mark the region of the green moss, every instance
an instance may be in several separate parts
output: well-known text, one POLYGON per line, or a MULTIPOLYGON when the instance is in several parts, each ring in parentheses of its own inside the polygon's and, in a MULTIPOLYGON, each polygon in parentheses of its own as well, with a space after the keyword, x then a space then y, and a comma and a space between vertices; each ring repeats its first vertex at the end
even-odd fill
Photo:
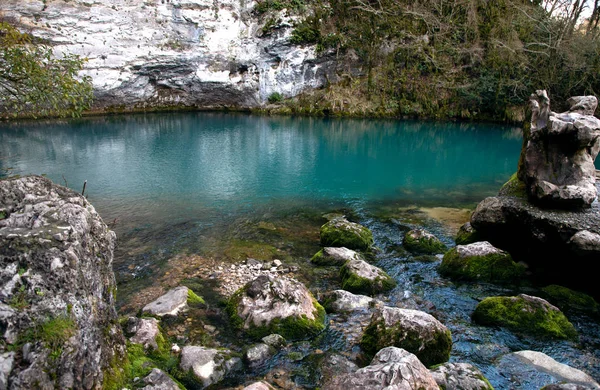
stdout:
POLYGON ((339 219, 335 219, 323 225, 320 230, 320 236, 321 244, 326 247, 344 247, 356 250, 368 250, 373 244, 373 239, 372 232, 364 226, 339 219))
POLYGON ((441 242, 440 240, 435 237, 422 237, 416 238, 412 237, 411 232, 413 231, 410 231, 405 234, 403 242, 404 247, 408 250, 412 252, 422 253, 427 254, 431 254, 444 253, 447 249, 446 245, 441 242))
POLYGON ((499 195, 504 196, 512 196, 522 198, 527 198, 526 192, 526 188, 524 183, 518 179, 517 174, 518 173, 514 173, 504 185, 503 185, 499 191, 499 195))
POLYGON ((194 305, 201 304, 205 304, 205 302, 203 298, 199 296, 190 289, 188 289, 188 296, 187 301, 188 305, 194 305))
POLYGON ((355 293, 373 295, 393 289, 396 285, 396 281, 383 271, 381 275, 373 280, 361 277, 344 265, 340 270, 340 275, 342 282, 342 289, 355 293))
POLYGON ((366 329, 361 340, 360 345, 365 354, 365 357, 370 361, 372 358, 380 349, 391 346, 402 348, 416 355, 423 364, 428 367, 445 362, 449 360, 452 343, 451 332, 447 330, 435 333, 432 340, 428 341, 423 340, 417 331, 405 329, 399 323, 390 327, 386 327, 383 319, 375 321, 372 321, 366 329))
POLYGON ((327 265, 327 263, 324 259, 324 251, 325 250, 321 249, 311 258, 311 263, 318 265, 327 265))
POLYGON ((494 282, 499 283, 513 283, 519 280, 523 275, 526 269, 523 265, 515 263, 509 254, 503 254, 499 253, 482 256, 478 256, 460 257, 455 247, 444 255, 441 265, 439 267, 439 272, 444 276, 460 280, 477 280, 494 282))
POLYGON ((0 210, 0 220, 4 219, 8 216, 7 215, 6 211, 2 210, 0 210))
POLYGON ((555 285, 550 285, 541 289, 548 295, 550 301, 562 310, 575 310, 593 313, 598 313, 600 306, 592 297, 584 293, 572 290, 563 286, 555 285))
POLYGON ((494 325, 503 326, 513 330, 518 331, 540 337, 545 337, 565 339, 574 339, 578 336, 575 329, 562 312, 525 299, 520 296, 516 297, 489 297, 480 302, 472 316, 473 320, 482 325, 494 325))
POLYGON ((455 243, 458 245, 465 245, 480 241, 481 239, 479 234, 469 223, 465 223, 467 224, 462 225, 459 230, 455 238, 455 243))
POLYGON ((260 260, 272 260, 279 254, 278 250, 274 246, 261 242, 246 240, 237 240, 236 239, 229 241, 228 246, 223 252, 225 256, 233 260, 244 260, 248 258, 254 258, 260 260))

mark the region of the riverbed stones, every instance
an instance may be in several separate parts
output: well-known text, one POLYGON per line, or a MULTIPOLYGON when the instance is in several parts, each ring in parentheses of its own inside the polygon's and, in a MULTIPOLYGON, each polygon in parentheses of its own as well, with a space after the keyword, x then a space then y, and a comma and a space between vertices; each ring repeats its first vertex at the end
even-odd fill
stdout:
POLYGON ((358 310, 366 310, 371 308, 378 302, 373 298, 363 295, 357 295, 345 290, 335 290, 325 294, 322 301, 324 307, 328 312, 339 313, 350 312, 358 310))
POLYGON ((492 386, 478 368, 468 363, 449 363, 449 362, 438 366, 430 371, 435 380, 441 389, 470 390, 493 390, 492 386))
POLYGON ((320 230, 320 236, 321 244, 325 247, 344 247, 349 249, 365 251, 370 249, 373 244, 373 239, 372 232, 367 228, 359 224, 351 222, 342 217, 338 217, 331 220, 322 226, 320 230))
POLYGON ((262 365, 272 356, 274 352, 274 348, 264 343, 260 343, 252 346, 248 348, 244 356, 246 361, 251 368, 255 368, 262 365))
POLYGON ((363 256, 359 253, 353 250, 343 247, 325 247, 318 252, 311 258, 311 262, 316 265, 333 266, 340 266, 344 265, 347 261, 354 260, 364 260, 363 256))
POLYGON ((132 335, 129 339, 131 343, 142 345, 145 349, 159 350, 159 347, 158 343, 163 341, 159 326, 158 320, 154 318, 141 318, 129 317, 127 324, 127 333, 132 335))
POLYGON ((440 274, 454 279, 471 280, 477 280, 503 283, 514 282, 524 275, 525 268, 522 264, 518 264, 513 261, 510 254, 495 247, 486 241, 463 245, 458 245, 445 254, 439 268, 440 274))
POLYGON ((582 371, 558 362, 542 352, 527 350, 507 354, 502 357, 498 363, 498 370, 507 376, 514 378, 514 381, 520 383, 525 387, 529 387, 534 386, 539 383, 548 384, 568 384, 577 389, 600 389, 600 385, 590 376, 582 371))
POLYGON ((524 130, 524 139, 518 175, 519 179, 525 183, 528 196, 530 200, 551 208, 574 208, 589 207, 597 196, 596 181, 594 161, 600 149, 600 121, 592 115, 598 103, 594 96, 573 98, 572 111, 559 114, 550 111, 550 100, 545 90, 539 90, 530 96, 531 118, 529 129, 524 130))
POLYGON ((180 388, 176 382, 165 372, 157 368, 153 368, 152 370, 143 380, 146 385, 141 390, 180 390, 180 388))
POLYGON ((165 294, 154 301, 143 307, 143 312, 149 315, 161 317, 167 315, 176 315, 181 312, 187 310, 188 306, 187 304, 188 300, 189 290, 186 286, 180 286, 169 291, 165 294))
POLYGON ((221 381, 229 374, 242 369, 241 359, 237 357, 231 357, 231 351, 227 350, 220 350, 196 346, 184 346, 181 352, 181 358, 179 366, 182 371, 190 373, 202 386, 204 388, 221 381))
POLYGON ((3 339, 0 343, 0 354, 4 361, 2 370, 11 367, 4 375, 13 389, 60 388, 98 389, 114 374, 125 357, 125 341, 114 306, 116 285, 112 267, 115 234, 107 227, 91 204, 80 194, 38 176, 0 180, 0 208, 4 210, 4 218, 0 220, 0 300, 11 305, 10 309, 3 304, 0 308, 0 327, 3 339), (25 335, 32 341, 18 347, 19 338, 25 335), (13 350, 21 351, 11 356, 13 350))
POLYGON ((340 275, 342 282, 342 289, 355 293, 361 293, 373 295, 393 289, 396 285, 395 280, 384 271, 377 267, 370 264, 363 260, 352 260, 345 263, 340 270, 340 275))
POLYGON ((417 390, 421 389, 430 390, 438 390, 439 388, 432 375, 415 355, 403 349, 394 347, 387 347, 379 351, 375 356, 369 365, 352 373, 335 376, 331 381, 324 383, 323 390, 361 390, 366 389, 381 390, 386 389, 409 390, 417 390))
POLYGON ((289 340, 305 339, 321 332, 325 327, 325 311, 303 284, 293 279, 282 276, 275 277, 273 276, 261 275, 236 292, 230 299, 228 303, 228 310, 233 322, 236 326, 255 338, 260 338, 273 333, 277 333, 289 340))
POLYGON ((503 326, 513 330, 540 337, 546 337, 564 339, 577 339, 577 332, 573 326, 558 308, 541 298, 523 294, 516 296, 503 296, 486 298, 478 304, 472 316, 475 322, 482 325, 503 326))
POLYGON ((414 229, 405 233, 403 241, 403 244, 406 249, 414 253, 429 254, 433 254, 444 253, 447 249, 446 245, 441 242, 436 236, 423 229, 414 229))
POLYGON ((451 333, 448 328, 431 315, 421 311, 384 306, 375 310, 370 322, 364 332, 360 344, 367 356, 373 356, 378 350, 390 346, 402 348, 416 355, 423 364, 429 366, 446 362, 449 358, 452 345, 451 333))

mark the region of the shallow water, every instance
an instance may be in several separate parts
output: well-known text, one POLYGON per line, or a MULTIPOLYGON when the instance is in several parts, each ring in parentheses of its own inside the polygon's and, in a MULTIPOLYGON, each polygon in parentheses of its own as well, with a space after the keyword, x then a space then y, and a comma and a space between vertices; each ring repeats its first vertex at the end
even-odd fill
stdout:
MULTIPOLYGON (((452 247, 455 230, 468 216, 468 211, 486 196, 492 196, 516 169, 521 140, 519 129, 499 125, 400 121, 346 120, 252 116, 240 114, 180 113, 90 118, 80 120, 0 124, 0 175, 44 174, 59 184, 65 184, 79 191, 87 179, 86 194, 106 222, 116 231, 119 239, 114 266, 119 283, 119 303, 123 308, 139 290, 153 284, 173 254, 191 253, 227 261, 240 261, 254 254, 302 264, 301 278, 316 292, 337 288, 336 281, 316 273, 307 262, 319 248, 318 233, 322 213, 340 210, 373 230, 380 252, 376 262, 398 280, 398 287, 384 297, 388 304, 424 310, 435 315, 452 330, 454 344, 451 361, 471 362, 481 369, 496 388, 539 388, 543 383, 532 374, 522 384, 498 366, 502 354, 523 349, 541 350, 558 360, 584 370, 600 381, 600 326, 592 319, 577 314, 570 318, 583 336, 581 343, 538 341, 499 329, 478 327, 470 323, 470 316, 478 301, 488 296, 518 293, 490 285, 457 285, 437 275, 437 262, 417 262, 408 254, 399 250, 403 230, 423 225, 452 247)), ((295 384, 311 388, 319 385, 314 367, 318 361, 310 351, 345 351, 350 346, 339 332, 331 328, 312 343, 298 343, 278 355, 265 367, 244 374, 240 381, 268 373, 272 368, 286 368, 295 384)), ((231 332, 223 331, 217 342, 236 349, 243 347, 231 332)), ((207 321, 219 327, 222 316, 211 312, 207 321)))

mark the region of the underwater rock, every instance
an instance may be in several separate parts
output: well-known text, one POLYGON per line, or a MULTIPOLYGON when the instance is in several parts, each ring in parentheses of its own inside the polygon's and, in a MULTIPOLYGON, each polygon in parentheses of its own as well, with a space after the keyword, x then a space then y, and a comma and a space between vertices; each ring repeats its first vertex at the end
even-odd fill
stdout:
POLYGON ((518 178, 525 183, 528 196, 531 201, 553 208, 572 208, 589 207, 597 197, 596 180, 594 161, 600 149, 600 121, 592 115, 597 105, 597 100, 594 96, 574 97, 569 100, 572 106, 570 111, 559 114, 550 111, 550 101, 545 90, 539 90, 530 96, 531 120, 529 128, 524 130, 524 140, 519 165, 518 178))
POLYGON ((311 259, 312 263, 317 265, 334 266, 340 266, 344 265, 347 261, 354 260, 364 260, 364 257, 359 253, 353 250, 343 247, 325 247, 314 255, 311 259))
POLYGON ((455 243, 458 245, 465 245, 473 243, 481 240, 476 230, 472 226, 470 222, 467 222, 461 226, 455 238, 455 243))
POLYGON ((289 340, 305 339, 321 332, 325 327, 325 311, 303 284, 293 279, 282 276, 277 277, 261 275, 237 291, 230 299, 228 303, 228 311, 232 319, 233 324, 255 338, 260 338, 273 333, 277 333, 289 340))
POLYGON ((367 356, 372 356, 380 349, 391 346, 402 348, 416 355, 423 364, 429 366, 446 362, 449 358, 452 345, 451 333, 448 328, 431 315, 421 311, 386 306, 376 309, 368 326, 365 330, 360 345, 367 356))
POLYGON ((362 295, 357 295, 344 290, 335 290, 325 294, 322 301, 324 307, 328 312, 339 313, 368 309, 374 306, 378 301, 370 297, 362 295))
POLYGON ((102 220, 92 205, 79 193, 53 183, 44 177, 31 176, 0 181, 0 209, 4 210, 0 225, 0 301, 0 327, 2 339, 0 343, 1 368, 0 381, 8 381, 11 389, 57 388, 98 389, 116 373, 111 367, 118 367, 125 357, 125 342, 115 308, 116 283, 112 268, 115 235, 102 220), (12 354, 11 350, 22 350, 15 343, 22 342, 24 336, 29 340, 27 352, 12 354))
POLYGON ((486 241, 463 245, 458 245, 445 254, 439 268, 440 274, 456 279, 473 280, 478 280, 503 283, 512 282, 516 282, 525 273, 525 267, 514 262, 509 254, 493 246, 486 241))
POLYGON ((541 298, 522 294, 511 296, 489 297, 480 302, 472 315, 472 319, 478 324, 503 326, 513 330, 536 336, 566 339, 577 339, 577 332, 573 326, 559 309, 541 298))
POLYGON ((492 386, 489 382, 483 375, 479 369, 471 364, 467 363, 445 363, 431 370, 430 371, 432 375, 441 389, 466 390, 493 390, 492 386))
POLYGON ((185 311, 188 307, 187 303, 190 290, 184 286, 180 286, 169 291, 165 294, 154 301, 145 306, 142 311, 147 314, 161 317, 167 315, 176 315, 181 311, 185 311))
POLYGON ((373 238, 372 233, 368 228, 356 223, 350 222, 344 218, 335 218, 323 225, 320 230, 320 236, 321 244, 325 247, 344 247, 350 249, 367 251, 373 244, 373 238))
POLYGON ((326 383, 330 381, 336 377, 345 374, 352 373, 358 370, 359 368, 355 363, 351 361, 346 357, 342 355, 335 353, 328 353, 319 364, 321 376, 322 383, 326 383))
POLYGON ((406 249, 412 252, 428 254, 433 254, 444 253, 447 249, 446 245, 441 242, 436 236, 422 229, 414 229, 405 233, 403 241, 403 244, 406 249))
POLYGON ((439 390, 438 386, 431 374, 415 355, 403 349, 394 347, 387 347, 379 351, 375 356, 369 365, 354 372, 342 375, 335 376, 331 381, 324 383, 323 390, 357 390, 370 389, 375 390, 379 389, 412 390, 439 390))
POLYGON ((353 260, 347 262, 340 270, 340 276, 342 280, 342 288, 351 292, 357 293, 376 294, 391 290, 396 286, 396 281, 381 269, 362 260, 353 260))
POLYGON ((180 390, 180 388, 174 380, 167 374, 163 371, 157 368, 153 368, 149 375, 148 375, 143 379, 146 386, 140 390, 180 390))
POLYGON ((248 364, 251 368, 255 368, 262 365, 273 355, 274 350, 275 349, 266 344, 262 343, 251 346, 246 352, 245 355, 245 359, 248 364))
MULTIPOLYGON (((508 377, 513 378, 515 382, 521 383, 524 388, 534 386, 539 383, 549 384, 568 384, 576 386, 575 388, 592 389, 600 389, 600 385, 590 376, 582 371, 558 362, 549 356, 543 353, 535 351, 520 351, 504 355, 500 360, 498 364, 498 370, 508 377)), ((554 388, 547 385, 545 388, 554 388)))
POLYGON ((240 370, 242 367, 241 359, 237 357, 229 357, 231 351, 213 349, 197 346, 184 346, 181 352, 181 360, 179 366, 184 372, 190 372, 199 383, 204 388, 221 381, 230 373, 240 370))
POLYGON ((158 319, 152 318, 143 318, 129 317, 126 332, 133 335, 129 339, 131 343, 143 345, 144 349, 150 349, 159 350, 158 340, 163 338, 160 332, 158 319))

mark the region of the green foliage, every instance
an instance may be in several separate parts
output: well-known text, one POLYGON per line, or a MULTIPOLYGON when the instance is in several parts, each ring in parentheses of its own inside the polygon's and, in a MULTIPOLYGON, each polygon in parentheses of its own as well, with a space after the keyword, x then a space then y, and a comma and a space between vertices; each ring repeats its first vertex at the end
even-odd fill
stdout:
POLYGON ((460 257, 455 247, 444 255, 442 262, 439 267, 440 274, 454 279, 465 280, 474 280, 487 281, 497 283, 516 283, 524 274, 526 268, 522 265, 514 262, 509 254, 495 253, 482 256, 474 256, 460 257))
POLYGON ((83 67, 85 60, 75 55, 65 54, 60 57, 56 57, 51 47, 47 44, 34 39, 30 35, 19 32, 14 26, 6 22, 0 22, 0 118, 27 116, 37 117, 50 116, 79 116, 84 110, 89 108, 92 100, 92 86, 90 77, 78 78, 78 73, 83 67))
POLYGON ((520 296, 516 297, 489 297, 480 302, 476 308, 472 316, 473 320, 478 323, 484 325, 497 325, 536 336, 564 339, 577 339, 577 333, 575 329, 562 312, 539 304, 533 303, 520 296))
POLYGON ((305 44, 313 44, 317 43, 321 40, 321 36, 319 24, 319 20, 317 16, 310 16, 303 20, 298 24, 295 27, 290 38, 290 43, 300 45, 305 44))
POLYGON ((283 100, 283 96, 278 92, 273 92, 268 98, 268 102, 271 104, 279 103, 283 100))

